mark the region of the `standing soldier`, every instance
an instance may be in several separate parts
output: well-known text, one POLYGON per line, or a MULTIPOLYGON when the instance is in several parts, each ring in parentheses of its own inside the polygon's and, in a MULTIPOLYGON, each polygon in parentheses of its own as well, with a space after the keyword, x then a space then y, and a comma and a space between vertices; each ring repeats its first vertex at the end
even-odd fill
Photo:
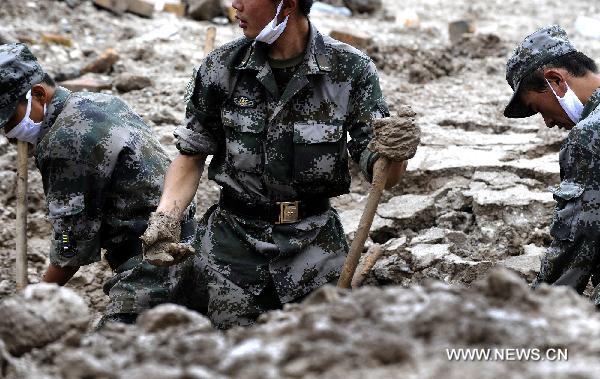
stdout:
MULTIPOLYGON (((551 190, 557 202, 550 231, 553 241, 542 262, 534 287, 543 282, 571 286, 582 294, 593 274, 592 282, 597 285, 600 265, 600 158, 597 151, 600 146, 600 78, 596 62, 574 48, 563 29, 558 26, 548 26, 527 37, 515 51, 507 63, 507 80, 515 92, 505 111, 505 116, 512 118, 528 117, 540 112, 546 125, 551 128, 555 126, 570 131, 562 145, 559 156, 561 183, 551 190)), ((597 286, 592 296, 595 304, 600 305, 600 286, 597 286)))
MULTIPOLYGON (((57 87, 52 79, 45 73, 27 47, 22 44, 0 45, 0 126, 5 132, 7 138, 25 141, 33 145, 36 164, 41 173, 53 232, 50 254, 50 264, 43 277, 43 281, 65 285, 80 267, 101 260, 101 248, 106 249, 106 259, 116 275, 104 285, 104 290, 111 298, 104 320, 132 322, 141 311, 168 300, 167 271, 142 261, 140 235, 146 230, 148 216, 158 203, 164 175, 170 161, 147 125, 123 101, 111 95, 86 93, 73 93, 62 87, 57 87)), ((193 207, 184 217, 188 235, 194 232, 193 207)))
MULTIPOLYGON (((374 119, 388 116, 388 109, 382 95, 375 66, 369 58, 354 48, 321 34, 308 19, 313 0, 235 0, 232 5, 245 36, 214 51, 202 62, 190 84, 187 101, 186 124, 175 131, 180 154, 170 166, 159 206, 151 218, 147 232, 142 237, 146 259, 158 265, 170 265, 172 252, 179 254, 172 234, 164 225, 174 225, 196 192, 207 155, 212 155, 208 175, 222 187, 219 203, 209 208, 200 225, 195 244, 197 254, 180 267, 178 277, 184 281, 191 275, 191 283, 207 280, 205 295, 202 286, 180 285, 192 307, 205 312, 217 326, 222 328, 253 323, 261 313, 301 299, 318 287, 337 280, 348 249, 339 217, 328 199, 348 192, 350 183, 348 160, 350 155, 368 177, 378 156, 366 148, 373 136, 371 124, 374 119)), ((404 164, 394 163, 387 183, 390 187, 398 181, 404 164)))

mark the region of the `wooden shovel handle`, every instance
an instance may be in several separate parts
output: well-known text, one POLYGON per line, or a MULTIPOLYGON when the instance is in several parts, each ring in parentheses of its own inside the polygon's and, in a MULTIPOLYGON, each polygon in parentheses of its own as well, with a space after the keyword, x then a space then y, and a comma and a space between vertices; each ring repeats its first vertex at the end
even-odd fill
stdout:
POLYGON ((27 201, 28 162, 28 142, 18 141, 17 146, 17 182, 16 237, 16 265, 15 269, 16 281, 16 286, 19 291, 27 285, 27 211, 28 206, 27 201))
POLYGON ((390 162, 387 158, 381 157, 375 162, 373 170, 373 178, 372 187, 369 193, 365 207, 354 239, 352 243, 339 279, 337 286, 341 288, 350 288, 351 282, 355 271, 360 259, 365 242, 368 237, 371 226, 382 194, 386 183, 389 172, 390 162))
POLYGON ((211 52, 214 50, 215 43, 216 39, 216 27, 212 26, 209 26, 206 31, 205 43, 204 48, 204 56, 206 56, 211 52))

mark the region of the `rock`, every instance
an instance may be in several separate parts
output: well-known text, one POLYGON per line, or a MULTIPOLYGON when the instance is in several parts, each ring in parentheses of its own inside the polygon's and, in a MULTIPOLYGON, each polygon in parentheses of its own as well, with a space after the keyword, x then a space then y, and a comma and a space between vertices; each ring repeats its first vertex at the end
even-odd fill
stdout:
POLYGON ((127 10, 128 6, 128 1, 120 0, 93 0, 93 4, 98 7, 108 10, 114 13, 119 15, 123 13, 127 10))
POLYGON ((81 69, 81 73, 107 73, 111 71, 113 66, 119 59, 119 55, 113 48, 109 48, 92 61, 88 63, 81 69))
POLYGON ((345 0, 320 0, 320 2, 334 6, 338 7, 345 6, 344 1, 345 0))
POLYGON ((359 31, 333 30, 330 34, 331 37, 339 41, 343 42, 361 50, 366 50, 373 42, 373 38, 367 34, 359 31))
POLYGON ((179 2, 175 3, 166 3, 164 6, 163 10, 166 12, 174 14, 179 17, 181 17, 185 16, 185 4, 181 3, 182 2, 179 2))
POLYGON ((76 294, 72 290, 49 284, 37 284, 26 287, 22 294, 8 298, 0 303, 0 339, 4 341, 10 353, 17 356, 24 354, 34 348, 39 348, 59 339, 67 332, 74 329, 84 331, 87 327, 91 318, 90 312, 84 300, 76 294))
POLYGON ((450 254, 450 244, 418 244, 406 249, 410 252, 411 266, 413 269, 418 271, 430 266, 435 262, 450 254))
POLYGON ((123 73, 116 77, 114 84, 117 89, 121 92, 128 92, 136 90, 140 90, 152 86, 153 84, 152 80, 147 76, 131 74, 127 73, 123 73))
POLYGON ((383 5, 381 0, 343 0, 346 7, 350 9, 354 13, 373 13, 382 9, 383 5))
POLYGON ((151 363, 147 363, 140 366, 130 368, 121 373, 121 378, 136 379, 174 379, 189 378, 189 376, 185 374, 182 368, 151 363))
POLYGON ((128 6, 127 11, 146 18, 152 18, 154 13, 155 6, 154 2, 147 0, 127 0, 128 6))
POLYGON ((393 255, 379 259, 375 264, 372 269, 373 274, 377 280, 379 284, 383 285, 392 284, 401 284, 403 279, 408 278, 414 273, 407 262, 397 254, 393 254, 393 255))
POLYGON ((81 71, 79 67, 71 66, 65 66, 67 67, 63 67, 59 68, 59 71, 55 72, 53 76, 54 80, 58 82, 61 82, 78 78, 82 75, 81 71))
POLYGON ((411 245, 422 244, 434 244, 443 242, 445 238, 449 232, 449 230, 436 227, 433 227, 422 232, 411 240, 411 245))
POLYGON ((207 318, 182 306, 171 304, 162 304, 141 314, 137 320, 137 325, 148 333, 153 333, 170 328, 192 326, 197 330, 212 330, 212 324, 207 318))
POLYGON ((188 16, 193 19, 199 21, 207 21, 212 19, 222 14, 221 1, 219 0, 189 0, 188 4, 188 16))
POLYGON ((524 231, 550 218, 553 207, 555 203, 550 192, 540 192, 531 190, 524 185, 519 185, 502 190, 494 190, 488 189, 484 186, 478 188, 474 182, 470 190, 465 191, 465 195, 473 197, 473 212, 478 219, 478 222, 481 226, 485 220, 500 220, 509 225, 524 231))
POLYGON ((73 45, 73 40, 70 38, 62 35, 50 33, 42 33, 41 38, 42 43, 62 45, 68 47, 72 47, 73 45))
POLYGON ((16 172, 12 171, 0 171, 0 200, 2 200, 3 204, 7 203, 9 199, 16 197, 17 176, 16 172))
POLYGON ((442 257, 441 261, 437 267, 439 272, 443 273, 445 281, 450 281, 469 284, 479 279, 484 275, 488 273, 493 266, 492 262, 488 261, 477 261, 465 259, 454 254, 451 253, 442 257))
POLYGON ((533 245, 526 245, 524 248, 524 254, 510 257, 499 263, 508 268, 520 274, 530 282, 533 281, 540 269, 541 260, 546 251, 546 248, 533 245))
POLYGON ((60 85, 74 92, 82 91, 99 92, 103 90, 108 90, 112 88, 112 82, 104 77, 92 74, 88 74, 79 78, 65 81, 60 83, 60 85))
POLYGON ((448 24, 448 33, 451 44, 455 44, 463 39, 464 34, 469 33, 475 33, 475 28, 474 23, 471 21, 463 20, 452 22, 448 24))
POLYGON ((400 229, 409 228, 413 230, 418 230, 431 227, 434 221, 435 216, 434 197, 427 195, 416 195, 408 194, 394 197, 387 202, 380 205, 377 211, 377 215, 384 219, 393 221, 395 227, 400 229))
MULTIPOLYGON (((340 213, 340 217, 344 231, 346 235, 347 239, 352 240, 353 239, 357 229, 360 222, 360 219, 363 213, 363 209, 351 209, 340 213)), ((373 221, 371 228, 371 234, 376 233, 375 234, 391 230, 393 222, 392 220, 388 220, 380 217, 376 214, 373 221)))
MULTIPOLYGON (((157 111, 153 111, 149 116, 149 119, 157 125, 176 125, 181 122, 180 118, 176 116, 168 109, 162 109, 157 111)), ((169 131, 168 135, 172 137, 172 133, 173 132, 169 131)))
POLYGON ((501 268, 497 268, 490 273, 487 277, 477 284, 477 287, 483 290, 486 295, 502 300, 507 300, 511 299, 519 301, 524 300, 528 303, 535 303, 536 301, 532 292, 525 281, 515 273, 509 270, 501 268))

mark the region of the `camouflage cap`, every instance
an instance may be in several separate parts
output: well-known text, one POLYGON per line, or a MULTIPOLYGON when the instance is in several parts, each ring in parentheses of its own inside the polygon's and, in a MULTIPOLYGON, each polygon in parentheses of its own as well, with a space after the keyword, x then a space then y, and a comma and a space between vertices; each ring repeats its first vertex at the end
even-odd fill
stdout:
POLYGON ((543 28, 528 36, 524 40, 515 50, 507 62, 506 71, 506 79, 514 92, 512 97, 504 112, 505 117, 512 118, 522 118, 531 116, 535 114, 519 100, 519 88, 522 80, 526 75, 543 66, 549 62, 563 55, 576 51, 568 39, 566 32, 559 25, 552 25, 543 28))
POLYGON ((42 81, 44 73, 36 58, 30 51, 27 46, 21 43, 13 43, 0 45, 0 129, 4 127, 6 123, 12 116, 16 108, 19 99, 23 96, 30 90, 32 86, 42 81))

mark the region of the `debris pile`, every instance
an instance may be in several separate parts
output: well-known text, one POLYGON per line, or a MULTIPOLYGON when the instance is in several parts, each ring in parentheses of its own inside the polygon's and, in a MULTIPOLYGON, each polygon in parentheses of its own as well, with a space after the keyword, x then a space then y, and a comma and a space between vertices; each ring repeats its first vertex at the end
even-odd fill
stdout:
MULTIPOLYGON (((262 317, 259 324, 249 329, 237 328, 224 333, 213 329, 207 318, 175 305, 160 306, 142 315, 136 327, 114 324, 101 331, 85 335, 68 334, 58 341, 18 358, 8 355, 3 365, 6 378, 28 377, 99 378, 287 378, 394 377, 401 373, 406 377, 433 378, 481 378, 484 363, 487 377, 529 377, 542 371, 545 377, 567 378, 571 377, 592 378, 600 367, 596 359, 600 348, 595 342, 600 336, 600 319, 590 304, 569 289, 544 287, 532 293, 523 280, 508 271, 498 269, 470 288, 448 286, 435 281, 411 288, 393 287, 382 288, 366 287, 352 292, 326 287, 314 293, 301 304, 288 306, 285 310, 270 313, 262 317), (449 349, 467 348, 486 349, 539 349, 540 357, 566 351, 569 365, 564 362, 525 361, 497 362, 455 362, 448 359, 449 349)), ((54 296, 48 293, 46 298, 37 298, 40 303, 54 296)))

